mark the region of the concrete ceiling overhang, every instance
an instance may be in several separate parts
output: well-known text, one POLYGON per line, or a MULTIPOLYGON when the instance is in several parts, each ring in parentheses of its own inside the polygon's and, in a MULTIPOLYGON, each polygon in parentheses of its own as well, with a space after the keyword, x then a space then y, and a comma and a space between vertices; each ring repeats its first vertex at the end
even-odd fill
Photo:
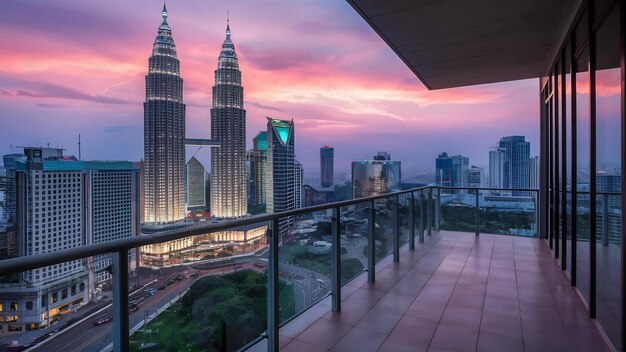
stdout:
POLYGON ((359 0, 347 0, 353 7, 396 53, 429 89, 439 89, 541 77, 545 74, 548 66, 559 48, 580 5, 581 0, 359 0))

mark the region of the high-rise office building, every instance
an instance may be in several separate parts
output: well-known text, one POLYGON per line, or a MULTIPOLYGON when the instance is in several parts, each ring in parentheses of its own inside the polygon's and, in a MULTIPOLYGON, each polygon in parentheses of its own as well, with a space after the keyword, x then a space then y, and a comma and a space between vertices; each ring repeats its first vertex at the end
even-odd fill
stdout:
POLYGON ((467 187, 474 187, 476 188, 485 187, 485 175, 484 168, 482 167, 472 166, 468 169, 467 178, 467 187))
POLYGON ((539 169, 540 165, 539 162, 539 158, 538 156, 534 156, 529 159, 529 188, 534 189, 538 189, 539 187, 539 169))
POLYGON ((267 158, 268 144, 267 139, 268 131, 260 131, 253 139, 253 149, 251 155, 251 163, 252 189, 254 192, 252 201, 254 205, 266 204, 266 187, 265 183, 267 162, 267 158))
POLYGON ((178 221, 185 218, 185 106, 183 102, 183 81, 180 75, 180 64, 176 54, 176 50, 170 26, 167 21, 168 14, 164 4, 162 14, 162 22, 158 29, 158 33, 153 45, 152 54, 149 59, 148 73, 145 78, 146 86, 144 109, 144 158, 145 162, 144 179, 145 196, 144 212, 144 221, 153 224, 160 224, 178 221))
POLYGON ((401 180, 401 162, 380 158, 378 154, 373 160, 355 161, 352 162, 352 176, 353 198, 359 198, 386 193, 400 190, 401 180))
MULTIPOLYGON (((267 130, 267 161, 266 184, 266 209, 267 213, 275 213, 294 209, 295 201, 295 166, 295 134, 293 121, 281 120, 275 119, 268 117, 267 130)), ((287 228, 293 223, 293 218, 286 218, 280 222, 280 230, 281 234, 285 233, 287 228)))
POLYGON ((490 188, 504 188, 504 175, 505 153, 501 149, 489 150, 489 184, 488 182, 490 188))
POLYGON ((452 187, 466 187, 468 180, 467 181, 469 166, 469 158, 461 155, 455 155, 451 156, 452 162, 452 187))
POLYGON ((210 178, 211 178, 209 173, 205 171, 205 209, 209 211, 210 213, 210 203, 211 205, 210 198, 210 194, 211 196, 210 189, 210 178))
POLYGON ((218 60, 218 65, 214 75, 215 81, 212 91, 211 128, 211 138, 220 142, 220 147, 211 149, 211 210, 213 215, 219 218, 228 218, 239 217, 247 215, 247 185, 248 181, 246 170, 246 113, 244 109, 243 88, 241 82, 241 74, 234 45, 231 39, 231 30, 227 23, 226 34, 218 60))
POLYGON ((436 171, 435 178, 437 186, 447 187, 451 187, 453 184, 453 161, 451 157, 445 152, 441 152, 436 159, 436 171))
POLYGON ((325 145, 320 148, 320 161, 321 183, 322 187, 328 187, 332 186, 333 182, 334 174, 334 148, 326 145, 325 145))
POLYGON ((498 149, 504 151, 504 167, 503 188, 511 189, 525 189, 529 188, 529 171, 530 149, 530 143, 525 141, 525 136, 508 136, 501 138, 498 144, 498 149))
POLYGON ((294 209, 298 209, 302 207, 303 200, 302 199, 302 188, 304 184, 303 168, 302 164, 298 161, 294 159, 294 209))
MULTIPOLYGON (((140 176, 138 164, 129 162, 99 162, 79 161, 75 158, 62 156, 62 149, 52 148, 29 148, 24 148, 25 162, 21 161, 15 166, 17 197, 17 212, 18 256, 26 256, 47 253, 94 243, 99 243, 136 235, 139 231, 140 221, 140 176)), ((94 286, 111 277, 106 269, 111 263, 110 255, 100 255, 85 259, 75 260, 22 272, 0 288, 0 302, 10 302, 17 307, 11 314, 16 317, 7 325, 10 331, 32 330, 47 325, 54 316, 74 307, 88 303, 92 297, 94 286)), ((131 270, 134 270, 135 252, 130 257, 131 270)))
MULTIPOLYGON (((140 171, 138 163, 124 162, 78 162, 77 168, 82 163, 82 169, 86 176, 86 227, 87 231, 86 236, 87 244, 101 243, 140 234, 140 216, 141 202, 140 171)), ((110 254, 94 256, 92 264, 94 278, 93 283, 97 285, 110 279, 111 275, 107 269, 112 263, 110 254)), ((132 249, 129 260, 131 270, 135 270, 136 256, 136 250, 132 249)))
POLYGON ((187 163, 187 209, 204 208, 205 204, 205 168, 194 156, 187 163))
POLYGON ((17 223, 17 195, 16 172, 16 167, 19 162, 26 162, 26 156, 22 154, 9 154, 3 156, 3 168, 0 168, 0 191, 4 196, 3 201, 0 197, 0 207, 2 207, 3 215, 0 221, 0 260, 17 256, 18 252, 17 223))

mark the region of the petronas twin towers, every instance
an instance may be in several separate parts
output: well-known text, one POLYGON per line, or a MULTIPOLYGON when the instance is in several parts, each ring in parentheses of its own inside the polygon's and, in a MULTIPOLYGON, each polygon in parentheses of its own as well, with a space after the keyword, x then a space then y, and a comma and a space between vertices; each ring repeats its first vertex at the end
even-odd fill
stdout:
MULTIPOLYGON (((185 105, 183 101, 183 81, 180 75, 180 65, 170 27, 167 21, 168 13, 164 4, 162 13, 163 21, 159 27, 149 62, 144 107, 144 152, 145 164, 144 169, 145 223, 160 224, 176 222, 184 219, 186 214, 185 201, 185 105)), ((243 107, 243 88, 241 84, 241 75, 234 46, 230 38, 230 28, 227 24, 226 35, 219 58, 215 78, 211 116, 211 138, 220 142, 220 147, 213 149, 211 157, 211 212, 218 218, 240 217, 247 215, 247 190, 245 160, 246 113, 243 107)))

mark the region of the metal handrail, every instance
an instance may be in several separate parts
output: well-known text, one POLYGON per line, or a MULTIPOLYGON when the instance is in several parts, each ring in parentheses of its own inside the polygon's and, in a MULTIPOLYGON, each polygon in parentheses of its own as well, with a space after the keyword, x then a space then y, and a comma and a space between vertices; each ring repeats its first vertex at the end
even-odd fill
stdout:
MULTIPOLYGON (((623 193, 620 192, 616 192, 600 191, 595 191, 596 195, 610 195, 619 196, 623 193)), ((576 193, 581 195, 590 194, 590 192, 588 191, 576 191, 568 190, 564 193, 572 193, 576 192, 576 193)), ((556 191, 559 193, 561 193, 561 191, 556 191)))
POLYGON ((308 213, 353 205, 431 189, 495 191, 514 191, 537 192, 537 189, 509 189, 462 187, 446 187, 429 185, 400 191, 360 198, 308 207, 271 214, 264 214, 243 218, 231 220, 222 223, 201 225, 171 230, 156 234, 148 234, 124 238, 106 242, 65 249, 52 252, 0 260, 0 273, 14 273, 38 268, 97 255, 112 253, 148 245, 166 242, 192 236, 222 231, 253 224, 264 222, 269 222, 282 218, 300 215, 308 213))

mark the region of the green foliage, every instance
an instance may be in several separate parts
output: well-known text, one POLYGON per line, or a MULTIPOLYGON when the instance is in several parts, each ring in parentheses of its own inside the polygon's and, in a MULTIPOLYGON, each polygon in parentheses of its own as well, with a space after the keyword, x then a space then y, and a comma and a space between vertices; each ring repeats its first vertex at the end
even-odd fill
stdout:
MULTIPOLYGON (((534 220, 534 214, 521 211, 506 211, 495 209, 486 209, 482 208, 480 212, 480 233, 503 234, 514 234, 513 229, 518 229, 529 230, 534 220)), ((455 204, 457 205, 445 205, 441 207, 441 220, 440 229, 445 230, 471 232, 475 231, 475 207, 455 204)))
MULTIPOLYGON (((150 339, 158 345, 153 351, 234 351, 259 336, 266 330, 266 276, 252 271, 241 271, 221 277, 212 276, 202 278, 193 284, 187 294, 183 296, 179 304, 175 304, 150 323, 144 330, 160 330, 150 335, 145 332, 137 332, 132 339, 137 342, 130 345, 132 350, 137 350, 140 342, 146 342, 150 339)), ((285 319, 294 313, 293 288, 281 281, 279 285, 279 297, 281 304, 280 319, 285 319)))

